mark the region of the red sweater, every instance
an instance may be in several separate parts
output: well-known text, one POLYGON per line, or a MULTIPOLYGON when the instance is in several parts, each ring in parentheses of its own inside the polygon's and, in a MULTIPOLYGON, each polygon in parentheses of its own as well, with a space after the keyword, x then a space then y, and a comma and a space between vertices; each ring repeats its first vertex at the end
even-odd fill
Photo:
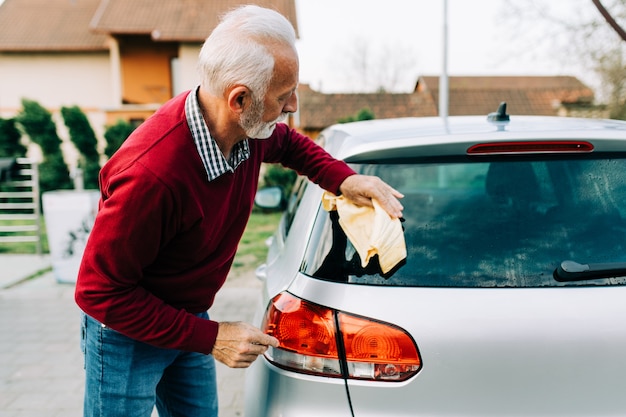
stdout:
POLYGON ((171 100, 136 130, 103 168, 100 176, 101 198, 98 214, 84 254, 76 286, 75 299, 80 308, 95 319, 132 338, 161 347, 207 353, 211 352, 217 335, 218 323, 201 319, 192 314, 205 311, 212 305, 215 295, 225 281, 252 208, 262 162, 279 162, 305 175, 325 189, 336 193, 342 181, 354 172, 345 164, 332 158, 311 140, 279 123, 270 139, 249 141, 250 157, 233 172, 225 174, 210 182, 191 135, 184 111, 186 93, 171 100))

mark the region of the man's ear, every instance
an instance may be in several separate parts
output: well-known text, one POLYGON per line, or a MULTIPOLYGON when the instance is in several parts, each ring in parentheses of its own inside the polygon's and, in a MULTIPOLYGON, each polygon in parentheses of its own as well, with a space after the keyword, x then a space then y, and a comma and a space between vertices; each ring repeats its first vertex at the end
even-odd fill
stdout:
POLYGON ((228 95, 228 104, 231 110, 236 113, 242 113, 248 105, 250 101, 250 90, 244 86, 240 85, 232 88, 228 95))

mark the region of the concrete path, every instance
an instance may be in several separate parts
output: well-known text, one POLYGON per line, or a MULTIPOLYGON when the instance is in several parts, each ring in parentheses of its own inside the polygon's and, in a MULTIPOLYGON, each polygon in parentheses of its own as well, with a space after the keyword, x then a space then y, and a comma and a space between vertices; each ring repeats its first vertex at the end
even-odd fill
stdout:
POLYGON ((20 254, 14 255, 0 254, 0 290, 9 288, 19 284, 30 277, 37 274, 51 270, 51 261, 49 255, 36 255, 20 254))
MULTIPOLYGON (((79 345, 79 311, 73 300, 74 285, 57 283, 50 269, 49 258, 32 255, 0 255, 0 417, 82 417, 82 401, 84 386, 83 360, 79 345), (23 280, 34 275, 34 279, 23 280)), ((260 284, 251 271, 238 275, 232 274, 216 298, 216 302, 210 311, 212 319, 219 321, 243 321, 252 322, 255 307, 259 301, 260 284)), ((243 417, 243 383, 245 370, 231 369, 218 363, 218 374, 220 417, 243 417)))

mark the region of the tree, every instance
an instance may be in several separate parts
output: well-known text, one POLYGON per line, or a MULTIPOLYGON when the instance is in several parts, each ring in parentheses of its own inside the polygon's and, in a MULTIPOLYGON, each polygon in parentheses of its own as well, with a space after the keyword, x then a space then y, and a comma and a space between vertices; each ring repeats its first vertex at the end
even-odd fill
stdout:
MULTIPOLYGON (((621 40, 621 48, 617 47, 615 53, 600 57, 600 64, 598 67, 603 77, 612 87, 610 91, 611 96, 609 101, 611 114, 611 118, 626 120, 626 77, 624 74, 626 67, 624 60, 623 46, 626 41, 626 32, 607 8, 598 0, 591 0, 605 20, 615 32, 621 40)), ((622 6, 619 17, 624 19, 624 1, 622 0, 617 4, 622 6)))
POLYGON ((334 61, 347 60, 343 65, 336 65, 340 68, 346 68, 345 75, 347 89, 356 92, 376 92, 381 93, 402 91, 404 86, 414 87, 417 78, 416 59, 416 54, 412 47, 398 42, 392 44, 373 44, 363 39, 355 39, 334 61))
POLYGON ((623 41, 626 41, 626 32, 619 24, 607 9, 603 5, 599 0, 591 0, 606 21, 613 29, 623 41))
POLYGON ((58 189, 70 189, 72 186, 67 165, 65 164, 61 150, 61 140, 58 135, 51 114, 37 102, 23 98, 22 103, 23 108, 17 116, 16 120, 23 128, 25 132, 33 142, 40 146, 43 156, 43 161, 39 166, 39 174, 41 189, 42 192, 58 189))
POLYGON ((626 0, 612 0, 601 3, 597 0, 569 0, 565 2, 553 2, 534 0, 506 0, 506 9, 504 9, 502 22, 508 27, 516 27, 514 34, 522 33, 534 33, 535 35, 526 48, 521 48, 520 53, 536 50, 536 45, 548 45, 551 55, 556 56, 564 65, 581 66, 597 75, 600 95, 608 105, 613 117, 624 113, 624 103, 626 99, 626 42, 622 39, 623 27, 617 22, 626 20, 626 0))
POLYGON ((15 119, 4 119, 0 118, 0 157, 24 157, 27 150, 25 146, 20 143, 21 134, 17 128, 15 119))
POLYGON ((286 168, 279 164, 269 164, 263 178, 266 187, 276 186, 281 188, 283 196, 288 196, 297 178, 297 174, 293 169, 286 168))
POLYGON ((78 106, 71 107, 62 107, 61 111, 65 124, 69 131, 71 140, 74 144, 81 155, 78 166, 83 171, 84 185, 87 189, 98 189, 98 177, 100 169, 100 164, 99 162, 100 156, 97 149, 97 138, 86 116, 78 106))
POLYGON ((128 137, 134 131, 135 127, 129 123, 123 120, 119 120, 113 125, 107 126, 104 134, 107 144, 105 150, 105 155, 109 158, 117 151, 122 144, 128 137))
POLYGON ((374 113, 369 109, 368 108, 364 108, 359 111, 356 116, 349 116, 342 118, 338 119, 338 123, 346 123, 358 121, 371 120, 375 119, 374 113))

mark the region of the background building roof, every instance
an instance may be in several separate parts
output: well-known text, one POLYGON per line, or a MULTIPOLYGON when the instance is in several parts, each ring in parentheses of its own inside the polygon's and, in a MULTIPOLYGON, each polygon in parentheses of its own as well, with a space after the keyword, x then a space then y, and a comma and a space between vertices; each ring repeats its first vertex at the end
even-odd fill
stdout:
MULTIPOLYGON (((465 77, 451 76, 449 80, 449 115, 486 115, 496 110, 502 101, 506 101, 509 114, 542 115, 557 115, 562 105, 591 105, 594 98, 594 92, 576 78, 569 76, 479 76, 465 77)), ((439 83, 439 76, 424 76, 419 78, 414 92, 409 94, 372 93, 368 94, 326 94, 314 91, 306 85, 301 85, 299 89, 299 124, 303 129, 320 130, 350 116, 356 116, 362 109, 369 109, 377 119, 399 117, 425 117, 438 115, 439 83)))
POLYGON ((89 23, 98 7, 100 0, 5 0, 0 7, 0 51, 22 52, 27 51, 103 51, 107 49, 105 35, 94 33, 89 30, 89 23))
MULTIPOLYGON (((510 113, 532 115, 554 115, 561 104, 584 103, 591 104, 594 98, 594 94, 592 90, 576 78, 571 76, 451 76, 449 80, 449 115, 480 115, 495 111, 500 102, 506 101, 510 113)), ((439 101, 439 76, 424 76, 419 78, 416 87, 416 91, 429 92, 432 96, 435 103, 439 101)))
MULTIPOLYGON (((165 1, 145 0, 6 0, 0 6, 0 51, 8 52, 81 51, 107 51, 106 38, 108 34, 114 35, 135 34, 151 35, 154 41, 164 41, 203 42, 217 24, 221 15, 232 8, 251 2, 243 0, 169 0, 165 1)), ((297 32, 297 22, 295 0, 255 0, 253 3, 279 11, 290 20, 297 32)))
POLYGON ((91 23, 92 29, 101 32, 115 34, 149 34, 157 41, 188 41, 203 42, 217 24, 221 15, 231 9, 241 5, 252 3, 276 10, 288 18, 297 31, 296 9, 294 0, 256 0, 252 2, 243 0, 170 0, 159 2, 152 0, 102 0, 100 6, 91 23))
POLYGON ((314 91, 306 85, 300 85, 298 90, 299 100, 299 125, 311 129, 320 129, 336 123, 341 119, 352 116, 356 116, 362 109, 369 109, 376 119, 413 116, 437 116, 437 106, 428 92, 418 92, 407 94, 375 93, 361 94, 326 94, 314 91))

